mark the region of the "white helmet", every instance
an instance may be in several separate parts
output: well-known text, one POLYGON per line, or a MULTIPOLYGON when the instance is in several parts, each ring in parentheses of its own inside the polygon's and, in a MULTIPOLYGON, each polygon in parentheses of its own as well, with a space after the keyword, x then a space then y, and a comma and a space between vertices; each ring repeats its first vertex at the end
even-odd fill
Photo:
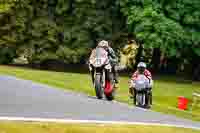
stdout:
POLYGON ((142 68, 140 67, 145 68, 146 68, 146 64, 144 62, 140 62, 137 66, 138 68, 142 68))
POLYGON ((98 45, 100 47, 108 47, 109 45, 108 46, 108 41, 103 40, 99 42, 98 45))

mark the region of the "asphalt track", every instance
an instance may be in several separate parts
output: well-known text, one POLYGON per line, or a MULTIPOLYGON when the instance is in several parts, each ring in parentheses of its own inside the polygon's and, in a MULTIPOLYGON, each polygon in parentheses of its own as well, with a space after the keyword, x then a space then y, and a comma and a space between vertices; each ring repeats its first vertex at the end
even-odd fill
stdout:
POLYGON ((85 122, 108 123, 116 123, 143 124, 154 124, 173 125, 182 127, 200 129, 200 122, 194 122, 190 120, 183 119, 173 116, 151 111, 129 106, 125 104, 116 102, 116 101, 111 102, 104 100, 98 100, 95 98, 82 94, 75 93, 70 91, 66 91, 41 84, 32 82, 33 81, 19 79, 11 76, 0 75, 0 120, 22 120, 22 118, 25 120, 45 121, 43 120, 64 121, 69 122, 69 120, 72 122, 85 122))

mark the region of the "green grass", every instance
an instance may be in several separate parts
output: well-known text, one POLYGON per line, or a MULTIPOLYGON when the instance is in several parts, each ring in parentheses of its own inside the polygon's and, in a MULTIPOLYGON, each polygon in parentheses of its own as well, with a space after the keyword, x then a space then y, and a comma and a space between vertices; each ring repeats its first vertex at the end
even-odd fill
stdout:
MULTIPOLYGON (((190 111, 190 106, 189 104, 189 109, 185 111, 181 111, 177 109, 177 102, 178 96, 184 96, 188 98, 188 99, 192 99, 192 95, 193 91, 199 88, 200 88, 200 84, 198 83, 194 83, 178 82, 172 77, 173 78, 168 77, 166 81, 166 77, 162 77, 158 80, 154 80, 153 95, 153 106, 152 110, 162 112, 167 114, 171 114, 175 115, 179 117, 185 118, 193 120, 200 121, 200 113, 199 115, 200 110, 199 109, 195 109, 192 111, 190 111)), ((31 80, 38 82, 65 89, 73 90, 73 91, 86 93, 86 94, 95 96, 94 90, 92 86, 90 76, 87 74, 72 73, 56 72, 44 71, 21 68, 5 66, 0 66, 0 73, 3 74, 12 75, 21 78, 31 80)), ((120 89, 118 89, 116 98, 118 101, 127 103, 132 105, 132 101, 128 98, 128 82, 129 78, 127 77, 121 77, 120 80, 120 89)))
POLYGON ((113 125, 93 124, 65 124, 45 123, 35 123, 28 122, 30 123, 21 122, 15 123, 17 122, 0 122, 0 133, 57 133, 55 132, 60 133, 159 133, 164 131, 164 133, 199 133, 199 131, 197 130, 181 128, 168 127, 152 126, 144 126, 128 125, 130 126, 124 125, 113 125))

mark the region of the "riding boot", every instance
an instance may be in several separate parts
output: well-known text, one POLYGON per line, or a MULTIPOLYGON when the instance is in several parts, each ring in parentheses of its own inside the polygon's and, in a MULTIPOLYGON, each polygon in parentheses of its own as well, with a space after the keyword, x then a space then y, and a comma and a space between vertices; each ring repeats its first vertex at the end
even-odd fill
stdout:
POLYGON ((134 105, 136 105, 136 92, 135 88, 133 88, 133 94, 134 92, 133 96, 134 100, 134 105))
POLYGON ((91 70, 91 75, 93 85, 94 83, 94 70, 91 70))
POLYGON ((152 91, 150 91, 150 105, 152 105, 152 91))
POLYGON ((149 91, 148 88, 146 92, 145 90, 145 106, 148 107, 149 105, 149 91))
POLYGON ((133 88, 129 88, 129 96, 132 100, 134 97, 133 94, 134 96, 133 92, 133 88))

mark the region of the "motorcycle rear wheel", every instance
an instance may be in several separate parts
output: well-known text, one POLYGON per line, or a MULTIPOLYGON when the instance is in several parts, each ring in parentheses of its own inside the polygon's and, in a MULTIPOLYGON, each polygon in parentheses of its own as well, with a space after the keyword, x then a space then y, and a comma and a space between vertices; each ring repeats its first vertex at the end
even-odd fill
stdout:
POLYGON ((113 73, 110 73, 108 74, 109 78, 112 88, 112 92, 109 94, 105 94, 107 100, 110 101, 114 100, 115 96, 115 87, 114 89, 115 84, 114 77, 113 78, 113 73))
POLYGON ((115 100, 114 99, 114 94, 115 96, 114 92, 114 90, 110 95, 106 95, 106 99, 109 101, 115 100))
POLYGON ((96 95, 98 99, 102 99, 103 97, 103 91, 102 86, 101 82, 102 84, 101 79, 101 75, 97 74, 95 77, 95 89, 96 95))

